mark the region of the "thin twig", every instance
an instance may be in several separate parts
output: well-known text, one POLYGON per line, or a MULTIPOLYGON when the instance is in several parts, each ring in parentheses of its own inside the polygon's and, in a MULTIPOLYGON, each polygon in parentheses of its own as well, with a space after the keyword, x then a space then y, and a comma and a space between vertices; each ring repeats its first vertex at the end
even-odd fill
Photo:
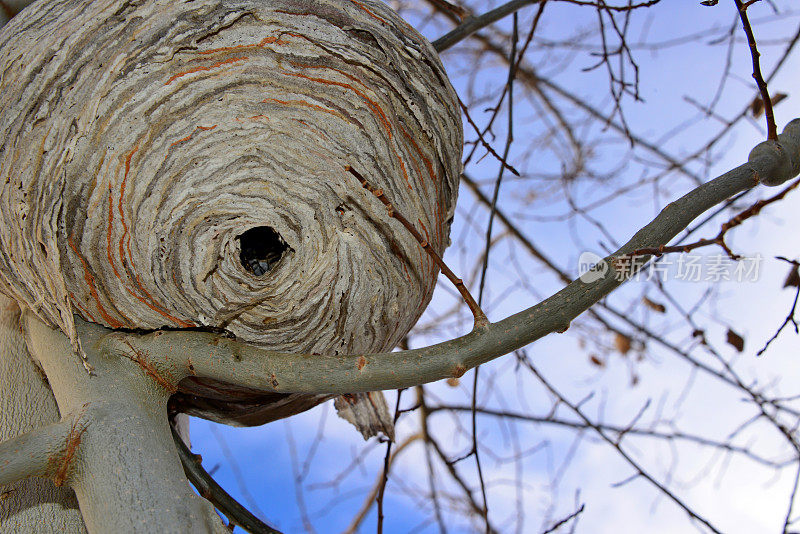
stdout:
POLYGON ((691 517, 698 521, 714 533, 721 534, 712 524, 693 510, 665 486, 650 475, 626 452, 622 448, 619 442, 609 437, 604 430, 589 419, 579 405, 568 400, 550 384, 525 355, 519 360, 542 384, 561 403, 567 406, 590 427, 624 459, 636 472, 636 476, 644 478, 682 509, 691 517))
MULTIPOLYGON (((384 466, 376 498, 377 510, 377 533, 382 534, 383 530, 384 514, 383 509, 385 488, 387 484, 392 455, 391 456, 392 440, 387 440, 386 454, 384 460, 384 466)), ((399 408, 403 389, 399 389, 397 392, 396 404, 393 422, 396 425, 399 415, 399 408)))
POLYGON ((565 517, 546 530, 541 534, 550 534, 555 531, 563 525, 580 515, 585 509, 585 505, 583 503, 576 511, 565 517))
POLYGON ((429 442, 430 432, 428 421, 430 413, 425 398, 425 387, 421 385, 415 388, 418 401, 417 406, 419 407, 420 423, 421 432, 425 440, 425 446, 424 448, 428 473, 428 480, 436 521, 439 528, 440 534, 446 534, 446 528, 442 513, 436 486, 434 465, 429 442))
MULTIPOLYGON (((797 321, 795 317, 798 301, 800 297, 800 284, 798 284, 794 298, 793 303, 789 312, 781 325, 769 340, 765 344, 763 348, 757 352, 757 356, 762 355, 768 348, 771 343, 776 340, 785 327, 791 323, 794 327, 795 333, 800 333, 800 329, 797 321)), ((796 268, 800 267, 800 262, 792 260, 780 256, 776 258, 791 264, 796 268)))
MULTIPOLYGON (((383 470, 378 479, 373 486, 371 490, 364 500, 361 508, 349 525, 343 532, 343 534, 354 534, 358 532, 360 526, 373 506, 377 501, 377 496, 380 488, 383 483, 383 470)), ((390 468, 397 459, 400 453, 404 451, 408 446, 414 443, 421 438, 421 434, 413 434, 404 440, 398 443, 391 454, 389 462, 390 468)))
MULTIPOLYGON (((514 13, 510 56, 508 62, 509 66, 507 82, 508 105, 507 118, 507 133, 505 146, 493 193, 489 219, 486 230, 485 247, 479 287, 478 304, 482 304, 492 241, 492 233, 498 199, 506 162, 509 156, 511 146, 513 142, 513 108, 513 86, 516 75, 516 61, 518 41, 518 14, 514 13)), ((472 436, 472 447, 471 452, 474 456, 482 496, 485 530, 488 534, 490 527, 488 515, 488 502, 486 488, 477 441, 477 414, 476 410, 480 367, 478 365, 473 372, 472 403, 473 409, 471 414, 472 436)), ((542 14, 541 8, 537 16, 537 21, 542 14)))
POLYGON ((376 189, 355 169, 348 165, 344 169, 360 181, 363 187, 375 195, 387 208, 389 216, 399 221, 417 241, 437 265, 441 271, 455 286, 468 306, 474 317, 474 329, 485 328, 489 323, 487 317, 464 284, 462 279, 458 278, 444 262, 430 244, 404 216, 396 210, 391 202, 386 196, 382 189, 376 189))
POLYGON ((800 482, 800 468, 799 466, 795 473, 795 475, 791 494, 789 499, 789 503, 782 530, 782 534, 791 534, 789 527, 792 522, 791 518, 793 510, 795 499, 797 495, 798 491, 798 486, 800 482))
MULTIPOLYGON (((437 52, 441 53, 483 28, 529 5, 538 3, 542 0, 513 0, 481 15, 468 18, 461 24, 443 36, 437 39, 432 43, 437 52)), ((627 11, 643 7, 649 7, 661 1, 659 0, 651 0, 635 4, 631 4, 624 6, 606 6, 602 1, 598 2, 575 0, 567 0, 573 4, 606 9, 616 11, 627 11)))
POLYGON ((777 128, 774 117, 773 108, 767 85, 762 75, 760 65, 760 53, 757 48, 755 37, 748 17, 746 11, 751 3, 744 4, 739 0, 734 0, 747 38, 752 58, 753 70, 752 76, 756 82, 763 101, 765 117, 767 123, 768 139, 777 140, 778 135, 777 128))
POLYGON ((791 191, 800 185, 800 180, 797 180, 772 197, 758 201, 723 224, 718 234, 712 238, 701 239, 691 243, 681 245, 669 246, 664 245, 657 247, 640 248, 623 257, 618 258, 618 260, 630 259, 639 256, 648 256, 652 255, 657 257, 667 253, 681 252, 685 253, 701 247, 715 244, 720 246, 728 255, 731 259, 738 260, 740 256, 733 253, 724 241, 725 236, 728 231, 740 225, 746 220, 758 215, 762 209, 768 205, 781 200, 791 191))
POLYGON ((478 136, 479 143, 498 161, 501 162, 502 165, 516 176, 519 177, 520 175, 519 171, 511 165, 506 162, 502 158, 486 140, 480 129, 473 120, 466 105, 459 99, 460 106, 468 122, 473 128, 478 136))
POLYGON ((432 43, 437 52, 441 53, 461 41, 483 28, 513 13, 526 6, 537 3, 542 0, 513 0, 479 16, 468 18, 465 22, 443 36, 437 39, 432 43))

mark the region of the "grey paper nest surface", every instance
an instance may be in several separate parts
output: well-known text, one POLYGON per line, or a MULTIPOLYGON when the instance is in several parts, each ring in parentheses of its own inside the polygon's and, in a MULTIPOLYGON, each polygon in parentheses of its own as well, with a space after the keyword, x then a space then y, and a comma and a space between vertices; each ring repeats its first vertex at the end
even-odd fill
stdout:
POLYGON ((114 328, 223 327, 245 341, 275 350, 332 353, 388 350, 412 327, 430 300, 438 270, 417 243, 344 168, 349 164, 379 187, 440 253, 446 247, 456 199, 463 137, 457 98, 431 45, 382 3, 366 1, 154 1, 134 2, 65 0, 41 2, 0 31, 0 283, 4 291, 68 334, 73 332, 73 315, 114 328))

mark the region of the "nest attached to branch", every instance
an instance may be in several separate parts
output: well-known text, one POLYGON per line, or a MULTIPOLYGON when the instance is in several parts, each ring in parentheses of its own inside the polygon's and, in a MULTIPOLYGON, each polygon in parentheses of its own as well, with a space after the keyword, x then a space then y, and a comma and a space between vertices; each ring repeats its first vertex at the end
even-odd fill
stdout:
MULTIPOLYGON (((132 329, 222 328, 244 341, 274 350, 319 353, 373 352, 391 349, 414 325, 431 298, 439 271, 417 242, 344 167, 351 166, 382 190, 440 253, 446 248, 457 192, 463 136, 457 98, 431 45, 384 4, 365 0, 308 1, 204 0, 192 1, 45 0, 3 28, 0 39, 0 288, 74 339, 73 314, 108 327, 132 329)), ((229 390, 221 398, 236 398, 229 390)))

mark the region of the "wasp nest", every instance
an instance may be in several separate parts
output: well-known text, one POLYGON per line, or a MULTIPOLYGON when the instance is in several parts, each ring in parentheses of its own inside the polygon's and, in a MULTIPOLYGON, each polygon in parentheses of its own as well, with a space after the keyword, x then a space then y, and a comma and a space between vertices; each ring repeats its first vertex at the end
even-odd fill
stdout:
POLYGON ((456 96, 431 45, 382 3, 365 0, 194 0, 180 1, 45 0, 0 31, 0 287, 51 325, 73 332, 73 315, 114 328, 211 327, 227 329, 242 340, 276 350, 332 353, 389 350, 410 329, 430 301, 438 270, 413 238, 345 168, 350 165, 384 193, 440 253, 446 248, 457 192, 463 134, 456 96))

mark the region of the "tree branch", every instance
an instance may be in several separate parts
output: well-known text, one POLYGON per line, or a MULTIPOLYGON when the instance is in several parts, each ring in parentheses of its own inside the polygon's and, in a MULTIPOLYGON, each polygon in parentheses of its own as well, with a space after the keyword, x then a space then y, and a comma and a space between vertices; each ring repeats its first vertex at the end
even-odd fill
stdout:
POLYGON ((207 499, 234 524, 252 534, 281 534, 281 532, 264 523, 225 491, 202 466, 200 456, 192 453, 178 434, 174 426, 170 423, 170 429, 186 476, 201 496, 207 499))
POLYGON ((756 83, 762 99, 764 107, 764 111, 768 132, 768 139, 777 139, 777 128, 775 123, 772 102, 767 85, 761 72, 760 61, 760 55, 752 28, 748 17, 746 11, 751 3, 742 4, 741 0, 734 0, 747 38, 752 60, 753 70, 752 76, 756 83))
POLYGON ((751 151, 748 162, 693 190, 665 207, 653 221, 640 230, 616 252, 604 260, 606 268, 591 284, 576 279, 557 293, 536 305, 487 327, 452 340, 420 349, 372 354, 336 355, 292 354, 272 352, 212 333, 179 331, 160 331, 145 335, 111 332, 99 326, 79 321, 79 332, 88 328, 99 328, 110 333, 101 340, 105 350, 117 352, 130 350, 128 344, 175 368, 177 374, 201 376, 275 392, 322 393, 348 393, 406 387, 464 374, 469 369, 515 350, 552 332, 565 332, 572 320, 624 282, 626 278, 612 268, 615 259, 636 250, 666 244, 698 216, 715 205, 761 182, 776 186, 800 173, 800 118, 788 124, 778 141, 764 141, 751 151))
POLYGON ((12 439, 0 443, 0 486, 13 483, 19 480, 35 476, 56 476, 60 471, 73 435, 79 420, 73 416, 29 432, 12 439))
POLYGON ((496 8, 476 17, 468 17, 466 21, 432 43, 436 51, 440 53, 468 37, 483 28, 513 13, 526 6, 538 3, 542 0, 513 0, 496 8))

